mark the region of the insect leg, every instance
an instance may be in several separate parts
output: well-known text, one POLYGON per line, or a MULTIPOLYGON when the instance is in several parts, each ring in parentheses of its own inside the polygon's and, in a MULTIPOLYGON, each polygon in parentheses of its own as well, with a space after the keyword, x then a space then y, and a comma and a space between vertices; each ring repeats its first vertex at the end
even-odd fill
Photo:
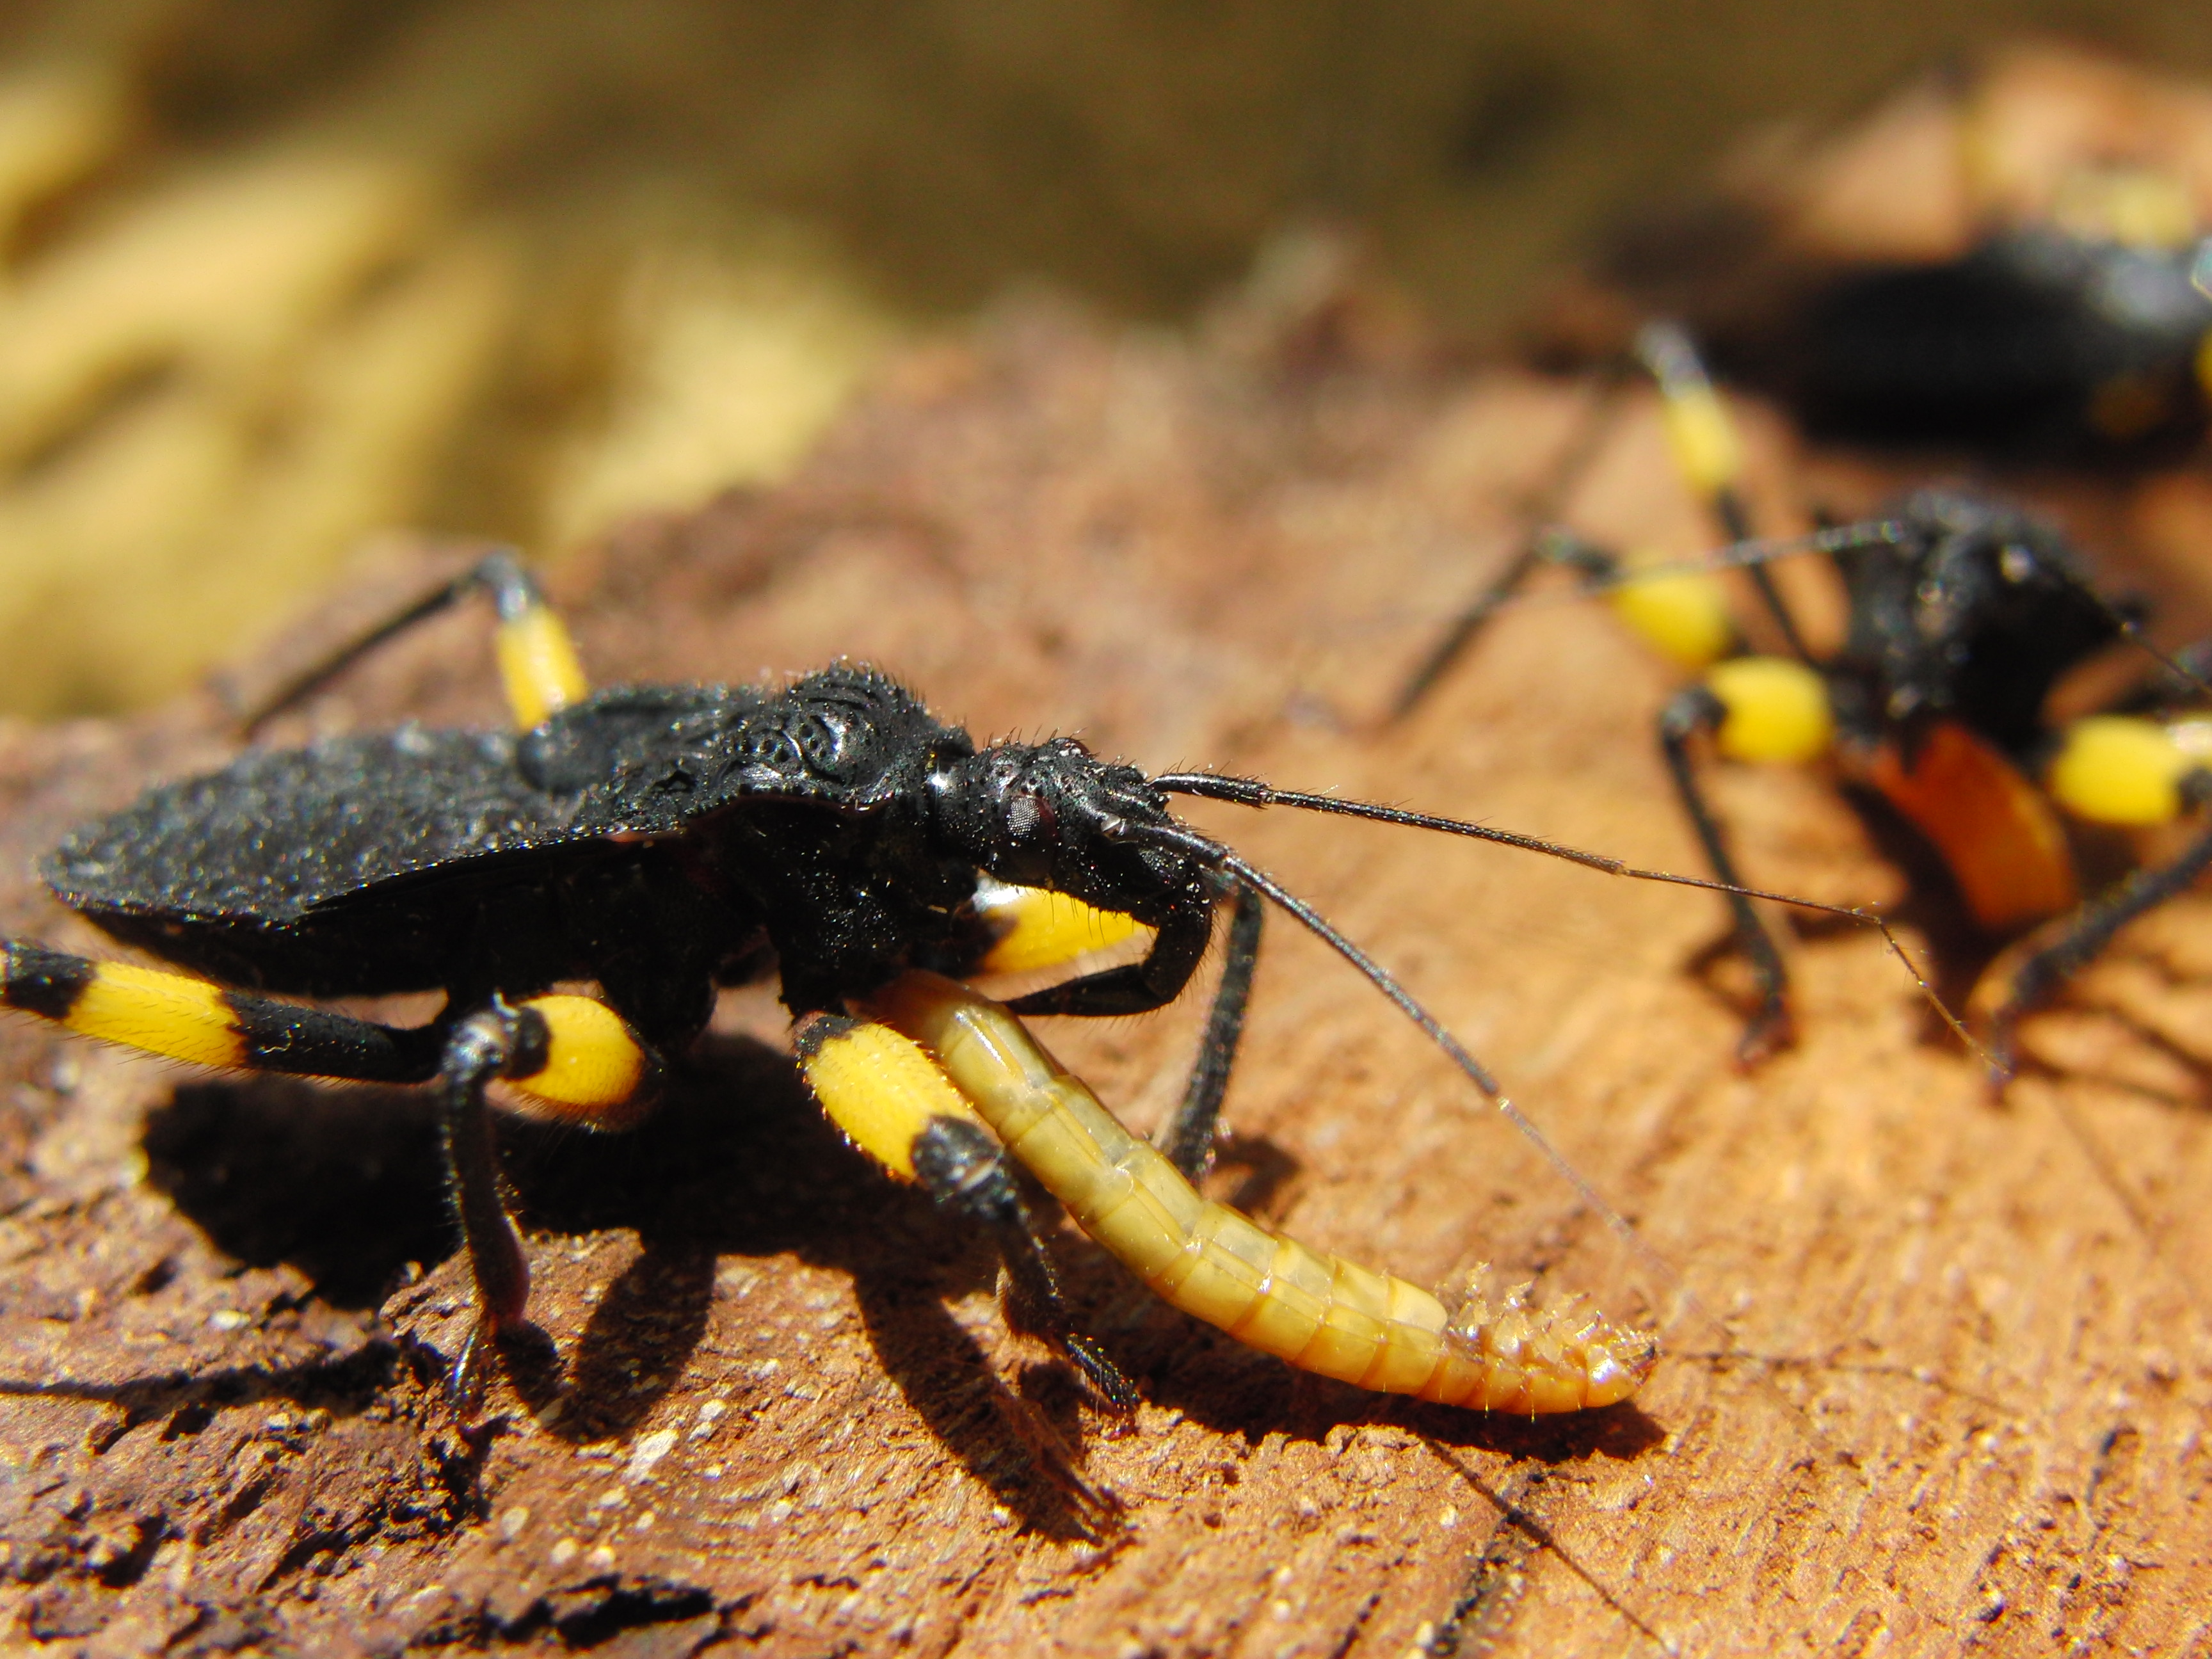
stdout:
MULTIPOLYGON (((1753 530, 1741 492, 1742 447, 1733 422, 1688 332, 1673 322, 1659 321, 1647 325, 1637 336, 1636 350, 1659 388, 1667 434, 1679 471, 1708 507, 1732 544, 1753 540, 1753 530)), ((1747 570, 1762 604, 1776 623, 1791 655, 1802 663, 1814 660, 1803 635, 1765 562, 1753 562, 1747 570)))
POLYGON ((1039 1230, 1021 1195, 1002 1148, 943 1073, 911 1040, 881 1024, 826 1017, 809 1024, 798 1041, 803 1073, 825 1112, 854 1144, 896 1178, 919 1184, 942 1205, 979 1224, 994 1241, 1005 1262, 1020 1322, 1066 1352, 1116 1412, 1133 1412, 1139 1398, 1133 1384, 1092 1340, 1075 1328, 1039 1230))
MULTIPOLYGON (((1158 1133, 1158 1142, 1185 1176, 1196 1180, 1210 1161, 1219 1111, 1243 1025, 1264 914, 1264 902, 1258 896, 1237 888, 1224 969, 1182 1103, 1158 1133)), ((979 896, 979 909, 1003 914, 1010 925, 976 967, 985 971, 1022 971, 1047 967, 1127 937, 1138 924, 1119 913, 1100 911, 1050 890, 1000 886, 979 896)))
POLYGON ((1181 1104, 1155 1135, 1156 1143, 1184 1178, 1196 1182, 1211 1163, 1219 1113, 1244 1025, 1264 921, 1265 901, 1258 893, 1240 885, 1236 892, 1226 955, 1198 1054, 1181 1104))
POLYGON ((501 1199, 497 1153, 487 1091, 494 1081, 505 1080, 529 1096, 537 1111, 595 1128, 627 1127, 652 1097, 660 1071, 653 1054, 612 1012, 591 998, 549 994, 512 1005, 500 999, 453 1026, 437 1068, 436 1086, 447 1176, 477 1288, 479 1320, 455 1364, 451 1381, 457 1400, 471 1395, 486 1343, 521 1325, 526 1311, 530 1275, 519 1238, 501 1199))
POLYGON ((1024 973, 1050 968, 1116 944, 1132 936, 1141 925, 1126 914, 1098 909, 1071 896, 1048 889, 1018 886, 987 880, 981 885, 972 904, 995 936, 981 957, 960 965, 960 973, 1024 973))
POLYGON ((495 645, 504 687, 518 729, 532 730, 556 711, 587 696, 589 688, 567 627, 547 603, 537 582, 514 554, 502 550, 488 556, 471 574, 471 581, 491 592, 499 620, 495 645))
POLYGON ((281 687, 246 716, 243 723, 248 735, 271 718, 318 690, 374 648, 480 590, 491 594, 499 620, 495 645, 504 687, 519 728, 534 728, 551 713, 586 696, 588 685, 566 628, 547 604, 541 589, 513 550, 499 549, 488 555, 459 577, 330 654, 281 687))
POLYGON ((1231 1208, 1201 1198, 1163 1153, 1129 1133, 1036 1043, 1012 1011, 952 981, 918 971, 904 975, 873 1002, 876 1014, 931 1052, 944 1075, 1012 1153, 1066 1206, 1080 1226, 1167 1302, 1295 1366, 1378 1391, 1409 1394, 1443 1403, 1533 1413, 1579 1409, 1626 1400, 1646 1375, 1656 1352, 1648 1337, 1620 1330, 1574 1301, 1539 1312, 1516 1291, 1473 1297, 1455 1313, 1429 1292, 1267 1232, 1231 1208))
POLYGON ((40 1016, 76 1032, 170 1059, 220 1068, 258 1070, 368 1082, 420 1083, 434 1073, 444 1035, 439 1027, 397 1028, 242 993, 185 975, 117 962, 100 962, 55 951, 26 941, 0 941, 0 1006, 40 1016))
POLYGON ((1149 1012, 1173 1000, 1190 981, 1211 942, 1213 923, 1213 899, 1204 893, 1170 912, 1159 926, 1151 949, 1143 960, 1072 979, 1021 997, 1011 1006, 1022 1013, 1109 1017, 1149 1012))
MULTIPOLYGON (((1658 724, 1659 740, 1680 799, 1703 847, 1714 875, 1734 888, 1744 885, 1722 831, 1699 784, 1691 744, 1697 733, 1717 733, 1728 716, 1728 709, 1713 690, 1701 684, 1679 691, 1662 709, 1658 724)), ((1740 1060, 1747 1066, 1789 1044, 1791 1036, 1787 974, 1779 951, 1745 894, 1732 892, 1728 895, 1738 946, 1751 966, 1759 1000, 1737 1048, 1740 1060)))
MULTIPOLYGON (((1491 618, 1541 564, 1558 559, 1554 536, 1540 529, 1528 536, 1517 555, 1491 586, 1476 595, 1455 618, 1394 698, 1391 718, 1401 720, 1409 715, 1463 654, 1491 618)), ((1517 515, 1523 525, 1540 526, 1557 518, 1586 471, 1601 451, 1622 407, 1620 374, 1608 374, 1595 386, 1583 418, 1550 475, 1526 495, 1517 515)))
MULTIPOLYGON (((2012 1067, 2015 1028, 2023 1014, 2054 996, 2075 974, 2100 955, 2123 927, 2190 888, 2212 865, 2212 825, 2206 826, 2176 857, 2163 866, 2137 871, 2106 894, 2081 908, 2063 923, 2056 938, 2033 946, 2006 976, 1994 978, 2002 988, 2002 1000, 1985 1014, 1992 1050, 2008 1074, 2012 1067)), ((2195 794, 2210 793, 2200 784, 2195 794)))

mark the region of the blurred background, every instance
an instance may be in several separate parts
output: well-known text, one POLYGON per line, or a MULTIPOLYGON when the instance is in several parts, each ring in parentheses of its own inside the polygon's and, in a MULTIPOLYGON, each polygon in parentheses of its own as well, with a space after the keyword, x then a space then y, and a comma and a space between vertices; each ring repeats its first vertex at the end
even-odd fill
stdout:
POLYGON ((382 533, 411 527, 512 538, 554 560, 639 509, 679 509, 788 471, 890 349, 1043 283, 1114 317, 1178 323, 1299 225, 1344 227, 1427 312, 1476 343, 1497 340, 1540 282, 1629 211, 1702 175, 1747 133, 1820 131, 1930 65, 2036 31, 2183 73, 2212 70, 2212 33, 2188 0, 1863 0, 1808 8, 1753 0, 52 0, 0 9, 0 711, 39 717, 125 708, 162 696, 271 628, 382 533))

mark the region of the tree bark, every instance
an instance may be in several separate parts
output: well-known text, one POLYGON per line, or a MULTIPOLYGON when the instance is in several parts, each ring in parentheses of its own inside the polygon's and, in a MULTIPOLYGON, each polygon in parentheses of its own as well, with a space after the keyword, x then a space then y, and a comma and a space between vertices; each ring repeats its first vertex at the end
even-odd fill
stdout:
MULTIPOLYGON (((2031 1072, 1998 1102, 1874 933, 1832 921, 1796 929, 1798 1045, 1748 1076, 1732 1066, 1741 994, 1714 896, 1405 830, 1200 805, 1190 813, 1316 905, 1395 971, 1495 1070, 1556 1148, 1636 1229, 1632 1249, 1369 988, 1276 916, 1210 1189, 1311 1243, 1429 1284, 1489 1261, 1656 1328, 1666 1356, 1632 1406, 1534 1423, 1419 1406, 1300 1376, 1155 1303, 1072 1231, 1055 1243, 1084 1320, 1146 1397, 1125 1431, 1000 1314, 982 1243, 871 1170, 810 1108, 767 994, 734 994, 651 1124, 607 1139, 502 1125, 546 1349, 494 1383, 486 1441, 456 1436, 436 1386, 467 1316, 422 1097, 193 1074, 9 1019, 0 1031, 1 1449, 11 1629, 72 1651, 381 1650, 453 1644, 631 1654, 1014 1651, 1139 1656, 2192 1650, 2212 1603, 2206 1413, 2212 912, 2193 895, 2129 933, 2062 1010, 2030 1025, 2031 1072)), ((1698 870, 1651 735, 1672 679, 1601 607, 1560 596, 1507 611, 1409 721, 1382 713, 1453 609, 1514 550, 1521 498, 1543 483, 1589 406, 1580 386, 1451 362, 1391 314, 1340 295, 1328 307, 1179 343, 1032 307, 908 359, 791 485, 632 529, 556 583, 601 678, 756 679, 855 656, 891 668, 979 736, 1063 732, 1153 769, 1201 764, 1482 820, 1662 869, 1698 870)), ((131 720, 0 732, 0 918, 13 933, 113 953, 38 888, 28 864, 70 823, 228 752, 216 702, 199 697, 131 720)), ((1859 816, 1815 775, 1731 770, 1717 792, 1753 879, 1840 902, 1898 900, 1908 882, 1859 816)), ((483 617, 446 617, 363 665, 291 727, 500 719, 483 617)), ((1637 403, 1567 507, 1585 532, 1693 552, 1709 540, 1637 403)), ((1140 1127, 1176 1097, 1200 1017, 1197 999, 1145 1021, 1042 1022, 1044 1039, 1140 1127)), ((1757 494, 1773 522, 1809 499, 1859 507, 1883 481, 1862 471, 1808 473, 1754 421, 1757 494)), ((1904 936, 1954 999, 1977 965, 1923 883, 1904 936)))

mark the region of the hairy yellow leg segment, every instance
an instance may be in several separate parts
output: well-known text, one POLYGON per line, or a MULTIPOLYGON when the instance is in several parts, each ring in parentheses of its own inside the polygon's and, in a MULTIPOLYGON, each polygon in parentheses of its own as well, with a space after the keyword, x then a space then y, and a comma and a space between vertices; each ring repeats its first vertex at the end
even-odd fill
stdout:
POLYGON ((609 1131, 630 1127, 653 1103, 659 1070, 651 1053, 617 1013, 592 997, 551 994, 517 1003, 514 1010, 532 1036, 523 1045, 521 1067, 506 1073, 501 1079, 523 1097, 514 1103, 523 1115, 571 1122, 609 1131))
POLYGON ((248 1047, 228 995, 220 986, 180 974, 114 962, 97 963, 12 941, 0 945, 0 1004, 42 1016, 73 1031, 170 1059, 214 1067, 240 1067, 248 1064, 248 1047))
POLYGON ((2171 823, 2185 811, 2182 781, 2202 763, 2158 722, 2136 717, 2103 714, 2078 720, 2067 728, 2045 778, 2050 792, 2069 811, 2092 822, 2131 827, 2150 827, 2171 823))
POLYGON ((951 1083, 1005 1145, 1065 1205, 1085 1231, 1170 1304, 1297 1366, 1366 1388, 1473 1407, 1528 1413, 1566 1411, 1615 1403, 1635 1392, 1656 1356, 1650 1338, 1618 1329, 1577 1303, 1538 1312, 1514 1291, 1494 1304, 1478 1296, 1451 1314, 1435 1295, 1268 1232, 1234 1210, 1201 1197, 1162 1155, 1120 1125, 1079 1081, 1061 1069, 1008 1010, 951 980, 913 971, 874 999, 868 1012, 932 1051, 951 1083))
POLYGON ((976 912, 999 932, 995 944, 976 968, 977 972, 1023 973, 1054 967, 1121 942, 1139 932, 1139 924, 1126 915, 1097 909, 1069 896, 1044 889, 1010 885, 986 878, 979 886, 974 902, 976 912))
POLYGON ((496 655, 506 693, 518 726, 527 731, 542 723, 551 713, 584 698, 589 687, 569 634, 559 617, 533 593, 510 611, 502 595, 501 614, 495 638, 496 655))
POLYGON ((1825 683, 1815 671, 1792 659, 1744 655, 1713 665, 1705 682, 1725 713, 1714 735, 1718 751, 1730 759, 1763 763, 1806 764, 1826 752, 1833 740, 1833 717, 1825 683))
POLYGON ((808 1085, 828 1115, 852 1143, 900 1181, 917 1181, 915 1148, 933 1121, 951 1118, 981 1126, 979 1118, 933 1061, 913 1040, 881 1024, 824 1018, 807 1026, 798 1039, 801 1068, 808 1085))

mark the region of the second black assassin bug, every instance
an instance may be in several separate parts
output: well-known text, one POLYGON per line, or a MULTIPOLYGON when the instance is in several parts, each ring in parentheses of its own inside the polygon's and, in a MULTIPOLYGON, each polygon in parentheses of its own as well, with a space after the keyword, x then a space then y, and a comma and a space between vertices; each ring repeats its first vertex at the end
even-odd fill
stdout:
POLYGON ((1752 360, 1815 434, 1893 445, 1960 444, 1986 451, 2065 458, 2108 456, 2191 441, 2202 432, 2212 379, 2212 299, 2193 281, 2212 252, 2172 185, 2134 170, 2118 170, 2100 181, 2116 204, 2088 223, 2036 222, 1996 230, 1953 260, 1849 270, 1819 288, 1765 358, 1752 360))
MULTIPOLYGON (((2141 606, 2102 595, 2058 529, 2019 506, 1965 489, 1922 489, 1893 503, 1881 517, 1809 538, 1835 561, 1850 604, 1846 638, 1834 653, 1815 653, 1766 570, 1737 485, 1741 452, 1728 415, 1686 333, 1658 323, 1641 333, 1638 349, 1656 383, 1677 465, 1745 560, 1785 655, 1748 653, 1711 571, 1649 568, 1562 532, 1547 531, 1462 615, 1401 696, 1401 713, 1417 703, 1487 620, 1540 564, 1565 563, 1611 592, 1623 618, 1670 659, 1701 677, 1673 696, 1658 717, 1657 737, 1680 803, 1717 874, 1740 886, 1728 840, 1700 783, 1695 747, 1703 738, 1728 759, 1792 764, 1832 759, 1844 780, 1870 787, 1939 852, 1974 923, 1991 939, 2023 938, 1976 994, 2000 1071, 2009 1067, 2014 1025, 2100 951, 2127 922, 2185 890, 2212 864, 2212 823, 2202 823, 2182 849, 2084 904, 2071 842, 2056 808, 2085 823, 2137 830, 2174 823, 2212 801, 2212 763, 2200 721, 2150 719, 2203 693, 2201 649, 2166 664, 2172 685, 2141 687, 2116 708, 2054 727, 2045 702, 2063 676, 2124 636, 2140 640, 2141 606)), ((1752 1061, 1789 1038, 1787 980, 1780 952, 1746 897, 1731 894, 1736 941, 1752 967, 1759 997, 1739 1052, 1752 1061)))
POLYGON ((978 745, 880 672, 839 665, 775 690, 708 684, 587 688, 565 630, 515 558, 501 552, 343 653, 276 701, 290 702, 402 626, 479 590, 496 601, 498 657, 520 733, 404 728, 247 753, 220 771, 165 786, 66 838, 43 870, 71 908, 173 968, 93 961, 18 939, 0 943, 0 1003, 86 1035, 198 1065, 433 1086, 480 1317, 454 1373, 464 1395, 489 1350, 526 1320, 526 1255, 501 1200, 492 1107, 497 1086, 517 1109, 595 1128, 622 1128, 649 1105, 662 1061, 702 1033, 720 986, 777 975, 809 1086, 854 1146, 990 1231, 1026 1314, 1121 1407, 1134 1389, 1072 1321, 1007 1158, 1028 1169, 1095 1239, 1168 1302, 1292 1364, 1367 1388, 1475 1407, 1547 1413, 1625 1400, 1651 1367, 1655 1345, 1572 1299, 1543 1309, 1479 1274, 1453 1306, 1403 1280, 1310 1250, 1198 1194, 1251 987, 1265 902, 1275 904, 1343 955, 1509 1113, 1490 1075, 1386 971, 1272 878, 1171 814, 1173 795, 1336 813, 1499 842, 1644 878, 1712 886, 1476 825, 1202 772, 1148 776, 1064 739, 978 745), (1024 1014, 1120 1016, 1162 1007, 1191 980, 1228 907, 1228 955, 1186 1095, 1156 1148, 1127 1132, 1024 1030, 1024 1014), (1142 958, 1092 970, 1000 1006, 963 982, 981 971, 1060 964, 1145 928, 1142 958), (438 1017, 404 1029, 282 1000, 442 991, 438 1017))

